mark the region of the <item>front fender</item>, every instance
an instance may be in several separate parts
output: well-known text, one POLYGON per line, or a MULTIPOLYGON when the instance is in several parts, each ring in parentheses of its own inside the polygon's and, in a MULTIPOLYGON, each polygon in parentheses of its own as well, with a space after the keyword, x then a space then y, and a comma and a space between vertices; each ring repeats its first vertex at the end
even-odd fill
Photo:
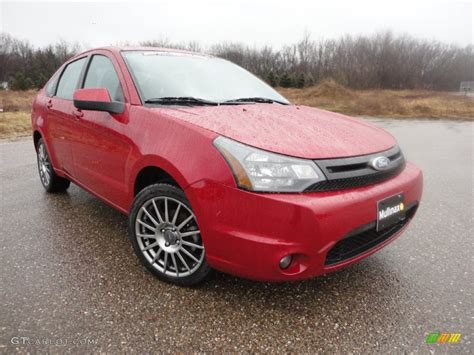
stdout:
POLYGON ((128 172, 126 179, 128 185, 129 199, 128 210, 134 198, 134 187, 138 174, 146 167, 156 167, 164 171, 172 177, 183 191, 192 184, 200 180, 206 179, 230 185, 235 185, 232 173, 224 159, 214 146, 213 141, 218 134, 190 123, 169 116, 165 110, 153 110, 141 107, 131 107, 131 119, 129 125, 129 139, 136 144, 131 151, 127 163, 126 171, 128 172))

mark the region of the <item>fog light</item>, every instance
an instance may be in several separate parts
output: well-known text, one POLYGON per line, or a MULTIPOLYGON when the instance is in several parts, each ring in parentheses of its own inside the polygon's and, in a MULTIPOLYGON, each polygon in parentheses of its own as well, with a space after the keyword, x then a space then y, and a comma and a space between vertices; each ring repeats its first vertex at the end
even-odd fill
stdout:
POLYGON ((292 255, 287 255, 280 260, 279 265, 281 269, 285 269, 288 268, 291 263, 292 259, 292 255))

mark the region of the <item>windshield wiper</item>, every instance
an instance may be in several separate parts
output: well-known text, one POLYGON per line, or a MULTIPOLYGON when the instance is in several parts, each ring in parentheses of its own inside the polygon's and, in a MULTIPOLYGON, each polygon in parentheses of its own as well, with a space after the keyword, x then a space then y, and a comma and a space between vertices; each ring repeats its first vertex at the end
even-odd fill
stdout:
POLYGON ((284 105, 288 105, 288 103, 281 101, 268 98, 260 97, 250 97, 246 98, 240 98, 228 100, 221 103, 221 104, 230 103, 240 103, 244 102, 257 103, 276 103, 284 105))
POLYGON ((145 103, 151 104, 172 105, 210 105, 215 106, 219 105, 219 103, 212 101, 207 100, 193 97, 160 97, 158 98, 153 98, 145 100, 145 103))
POLYGON ((145 100, 145 103, 150 104, 173 105, 211 105, 209 106, 227 105, 249 103, 276 103, 284 105, 288 105, 288 103, 268 98, 260 97, 256 97, 240 98, 234 99, 218 102, 208 100, 194 97, 161 97, 157 98, 152 98, 145 100))

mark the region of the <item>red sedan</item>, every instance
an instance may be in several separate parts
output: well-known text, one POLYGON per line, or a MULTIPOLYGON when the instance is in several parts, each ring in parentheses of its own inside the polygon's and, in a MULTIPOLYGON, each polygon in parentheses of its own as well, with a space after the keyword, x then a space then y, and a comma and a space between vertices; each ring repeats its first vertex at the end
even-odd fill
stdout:
POLYGON ((193 285, 203 280, 215 269, 255 280, 280 281, 310 278, 345 266, 372 254, 396 238, 414 216, 422 195, 422 173, 417 167, 406 161, 394 138, 388 133, 361 120, 314 108, 293 105, 270 87, 247 71, 225 60, 201 54, 155 48, 114 48, 89 50, 67 61, 53 76, 34 100, 32 115, 33 137, 37 154, 40 179, 47 192, 66 191, 71 181, 129 216, 129 236, 138 257, 149 270, 163 280, 182 285, 193 285))

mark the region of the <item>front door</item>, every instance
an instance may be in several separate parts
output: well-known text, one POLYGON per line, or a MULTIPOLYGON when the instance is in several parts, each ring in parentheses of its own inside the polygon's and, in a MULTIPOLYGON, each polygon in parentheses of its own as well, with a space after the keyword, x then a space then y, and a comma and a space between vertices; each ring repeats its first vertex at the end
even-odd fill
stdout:
MULTIPOLYGON (((76 112, 78 129, 78 133, 73 141, 72 149, 75 177, 79 182, 104 199, 115 205, 124 206, 127 194, 127 186, 125 182, 125 166, 132 147, 127 138, 125 133, 127 125, 128 109, 127 104, 125 112, 120 114, 112 114, 105 112, 82 110, 76 112)), ((83 88, 106 88, 113 101, 126 102, 120 81, 113 63, 106 55, 96 54, 91 57, 84 81, 83 88)))

